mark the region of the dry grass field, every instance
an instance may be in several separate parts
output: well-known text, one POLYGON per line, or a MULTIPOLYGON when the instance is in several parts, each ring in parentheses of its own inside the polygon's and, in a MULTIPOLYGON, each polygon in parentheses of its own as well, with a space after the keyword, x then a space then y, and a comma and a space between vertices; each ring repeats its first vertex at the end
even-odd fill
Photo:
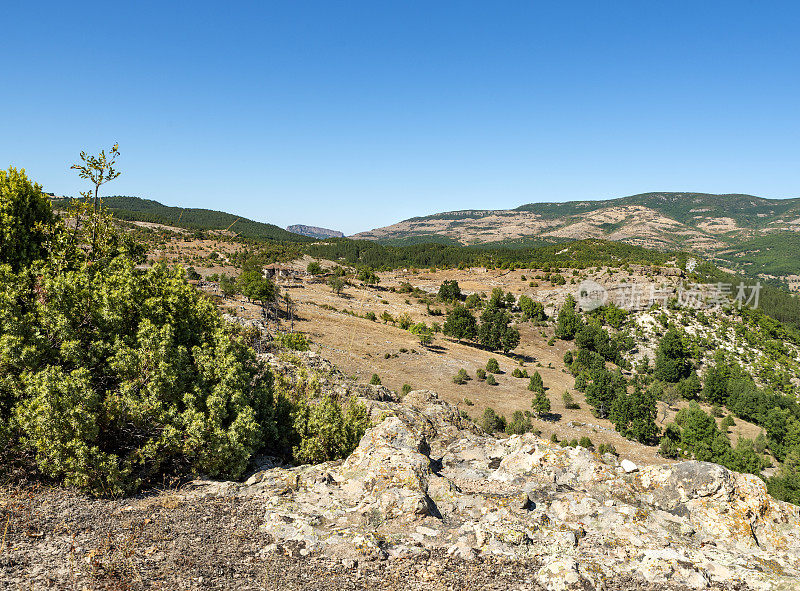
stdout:
MULTIPOLYGON (((353 280, 338 296, 323 280, 279 281, 279 286, 296 304, 295 330, 306 333, 312 341, 312 349, 364 384, 376 373, 384 386, 399 392, 406 383, 415 389, 431 389, 477 420, 489 406, 508 418, 516 411, 530 410, 533 393, 527 390, 528 379, 511 377, 514 368, 541 374, 552 407, 548 419, 532 418, 534 428, 540 430, 542 437, 572 440, 587 436, 596 444, 613 444, 621 456, 643 465, 669 462, 657 455, 657 449, 623 438, 608 420, 595 418, 582 393, 574 389, 574 377, 568 373, 563 362, 564 353, 574 345, 553 338, 553 327, 524 322, 516 324, 521 336, 520 345, 509 355, 456 341, 437 333, 431 346, 422 346, 412 333, 380 319, 385 311, 395 319, 407 313, 413 322, 444 323, 445 316, 428 314, 428 307, 446 314, 449 305, 399 291, 404 283, 434 297, 444 280, 457 280, 463 294, 490 294, 495 287, 518 296, 525 294, 544 304, 547 313, 553 315, 569 293, 574 295, 581 280, 588 279, 602 283, 617 282, 657 284, 665 278, 640 275, 633 271, 598 269, 578 274, 566 273, 567 285, 555 286, 541 279, 544 271, 473 268, 460 270, 400 270, 379 273, 381 283, 374 288, 353 280), (496 387, 476 378, 476 369, 485 368, 490 357, 498 360, 502 373, 496 375, 496 387), (461 385, 454 383, 453 378, 463 367, 472 379, 461 385), (568 391, 580 408, 567 410, 561 398, 568 391), (378 320, 363 318, 371 311, 378 320)), ((152 245, 147 258, 193 265, 204 278, 216 273, 238 274, 229 259, 241 245, 227 240, 194 240, 177 230, 168 240, 152 245)), ((261 308, 238 297, 226 299, 216 297, 222 310, 244 318, 261 318, 261 308)), ((755 439, 761 429, 739 419, 729 433, 733 444, 739 436, 755 439)), ((687 402, 679 402, 670 407, 659 401, 658 424, 667 424, 687 402)), ((288 265, 303 272, 312 258, 305 256, 288 265)), ((323 267, 333 267, 333 261, 320 261, 323 267)), ((290 329, 284 320, 282 330, 290 329)))
MULTIPOLYGON (((620 455, 640 464, 657 464, 669 461, 657 456, 657 449, 628 440, 615 431, 610 421, 594 417, 582 394, 574 389, 574 379, 565 368, 562 357, 572 344, 553 338, 553 328, 526 322, 517 324, 521 337, 520 345, 508 356, 454 340, 437 333, 431 346, 423 347, 411 332, 379 320, 384 310, 396 318, 407 313, 414 322, 444 322, 444 316, 432 316, 427 313, 427 306, 411 294, 397 291, 404 281, 427 293, 435 293, 444 280, 456 279, 465 293, 490 293, 495 286, 519 295, 525 293, 541 301, 551 302, 549 312, 553 311, 554 305, 576 289, 576 285, 530 288, 530 270, 507 271, 476 269, 416 273, 404 272, 380 273, 381 281, 378 288, 351 284, 338 296, 322 281, 278 282, 284 293, 288 293, 297 306, 294 328, 307 334, 312 341, 312 349, 361 382, 367 383, 375 373, 386 387, 399 392, 405 383, 416 389, 431 389, 477 420, 488 406, 510 419, 514 411, 530 410, 534 393, 527 390, 528 379, 511 377, 515 368, 541 373, 551 404, 551 415, 546 419, 531 419, 544 438, 577 439, 587 435, 596 446, 602 443, 614 445, 620 455), (498 360, 502 373, 496 375, 497 386, 476 379, 476 369, 485 368, 490 357, 498 360), (473 378, 462 386, 453 382, 453 378, 462 367, 473 378), (580 409, 566 409, 562 400, 563 392, 569 392, 580 409), (362 317, 371 311, 379 319, 374 321, 362 317)), ((260 307, 237 298, 222 304, 242 317, 257 318, 261 316, 260 307)), ((753 438, 760 432, 757 426, 739 420, 730 432, 734 443, 737 435, 753 438)), ((658 422, 665 424, 673 419, 678 409, 688 404, 682 401, 671 408, 659 401, 658 422)), ((292 263, 298 269, 303 269, 311 259, 305 258, 292 263)), ((445 304, 436 301, 430 308, 446 310, 445 304)), ((331 261, 323 261, 323 267, 332 265, 331 261)), ((210 271, 199 269, 204 276, 210 271)))

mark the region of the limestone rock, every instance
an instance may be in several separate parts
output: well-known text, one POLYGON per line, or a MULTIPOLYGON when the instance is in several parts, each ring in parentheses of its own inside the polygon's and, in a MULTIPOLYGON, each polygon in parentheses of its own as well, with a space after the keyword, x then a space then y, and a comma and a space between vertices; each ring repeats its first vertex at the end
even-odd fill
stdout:
POLYGON ((264 530, 277 544, 300 543, 306 552, 322 552, 356 566, 358 559, 399 559, 438 550, 469 561, 482 554, 523 561, 542 560, 536 582, 552 591, 571 588, 602 589, 605 577, 628 576, 655 584, 679 584, 692 589, 744 581, 753 588, 777 591, 795 588, 800 577, 800 508, 772 499, 758 477, 734 473, 714 464, 690 461, 661 466, 638 467, 625 459, 619 465, 582 448, 562 448, 530 434, 499 439, 484 434, 429 390, 411 391, 401 403, 384 394, 363 398, 374 424, 348 459, 316 466, 270 467, 251 476, 244 484, 198 482, 185 494, 223 496, 247 495, 264 500, 264 530))

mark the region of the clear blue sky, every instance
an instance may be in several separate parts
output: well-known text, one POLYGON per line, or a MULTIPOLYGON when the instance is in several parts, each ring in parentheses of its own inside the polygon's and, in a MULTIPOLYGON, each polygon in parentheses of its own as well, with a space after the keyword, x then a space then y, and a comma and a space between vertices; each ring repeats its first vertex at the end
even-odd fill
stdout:
POLYGON ((21 166, 50 192, 75 195, 82 185, 69 168, 81 149, 94 152, 119 141, 123 175, 105 188, 106 194, 138 195, 174 205, 220 209, 278 224, 304 223, 357 232, 417 215, 455 209, 512 207, 529 202, 614 197, 654 190, 744 192, 770 197, 800 197, 800 6, 793 2, 678 1, 516 2, 369 2, 9 2, 4 5, 0 53, 0 167, 21 166))

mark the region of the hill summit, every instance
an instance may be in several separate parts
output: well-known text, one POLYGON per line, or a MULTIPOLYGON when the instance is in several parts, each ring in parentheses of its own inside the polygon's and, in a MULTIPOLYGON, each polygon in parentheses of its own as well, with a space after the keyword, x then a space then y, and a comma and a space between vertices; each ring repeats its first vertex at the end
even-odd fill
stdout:
POLYGON ((341 238, 345 236, 342 232, 319 227, 299 224, 287 226, 287 231, 297 234, 310 237, 323 239, 330 238, 341 238))
POLYGON ((652 192, 614 199, 525 204, 513 209, 462 210, 411 218, 389 226, 358 234, 353 237, 383 241, 406 240, 413 237, 446 237, 466 245, 485 244, 506 244, 535 239, 547 239, 555 242, 574 239, 601 238, 629 243, 650 248, 695 250, 705 252, 716 252, 737 241, 769 233, 800 231, 800 199, 770 199, 744 194, 715 194, 684 192, 652 192))

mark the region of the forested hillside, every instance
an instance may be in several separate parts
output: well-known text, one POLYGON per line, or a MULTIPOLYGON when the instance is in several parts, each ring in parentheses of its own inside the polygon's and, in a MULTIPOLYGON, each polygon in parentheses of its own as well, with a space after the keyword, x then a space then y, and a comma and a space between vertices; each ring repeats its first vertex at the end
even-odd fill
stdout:
POLYGON ((701 193, 661 192, 640 194, 617 199, 575 201, 560 203, 532 203, 508 210, 462 210, 411 218, 389 226, 358 234, 353 238, 368 239, 391 245, 433 242, 513 248, 593 238, 611 240, 653 249, 685 251, 718 258, 725 266, 754 273, 763 273, 782 277, 800 273, 800 259, 787 254, 794 252, 800 235, 800 199, 772 199, 740 194, 721 195, 701 193))
MULTIPOLYGON (((124 220, 150 222, 194 230, 228 230, 243 238, 258 240, 275 240, 299 242, 310 241, 307 237, 287 231, 275 225, 252 220, 221 211, 204 209, 167 206, 152 200, 126 196, 111 196, 103 199, 103 206, 116 217, 124 220)), ((65 208, 69 199, 53 199, 54 208, 65 208)))

